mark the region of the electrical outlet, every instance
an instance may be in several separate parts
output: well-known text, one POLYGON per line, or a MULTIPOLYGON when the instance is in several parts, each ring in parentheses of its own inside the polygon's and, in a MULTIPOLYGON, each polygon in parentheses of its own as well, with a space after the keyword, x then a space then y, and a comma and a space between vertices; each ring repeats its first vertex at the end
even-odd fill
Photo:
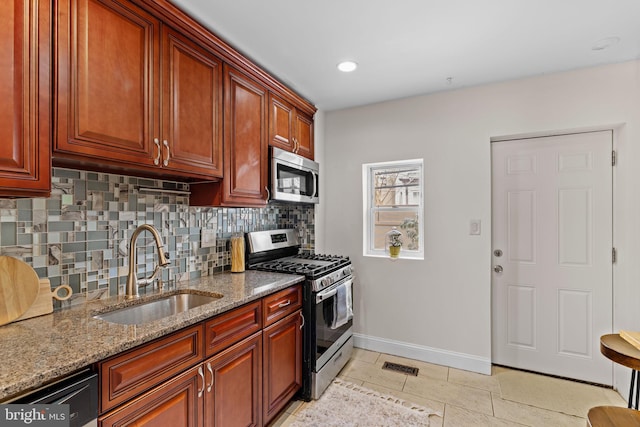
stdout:
POLYGON ((205 248, 206 247, 212 247, 216 246, 216 230, 212 229, 202 229, 201 234, 201 247, 205 248))

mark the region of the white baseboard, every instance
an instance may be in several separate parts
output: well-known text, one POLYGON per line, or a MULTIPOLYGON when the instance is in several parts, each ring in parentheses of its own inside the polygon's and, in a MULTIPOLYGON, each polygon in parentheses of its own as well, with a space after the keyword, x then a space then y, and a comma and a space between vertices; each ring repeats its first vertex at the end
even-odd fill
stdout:
POLYGON ((426 362, 489 375, 491 374, 491 360, 473 355, 455 352, 397 341, 354 333, 354 346, 363 349, 409 358, 426 362))

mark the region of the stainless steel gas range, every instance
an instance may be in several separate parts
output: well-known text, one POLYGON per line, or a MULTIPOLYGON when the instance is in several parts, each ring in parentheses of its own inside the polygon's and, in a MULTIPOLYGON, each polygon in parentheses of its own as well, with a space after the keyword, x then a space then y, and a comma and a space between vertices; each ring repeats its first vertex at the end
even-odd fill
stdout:
POLYGON ((251 269, 302 275, 306 277, 303 288, 303 313, 306 325, 303 331, 303 376, 301 397, 307 400, 319 398, 327 387, 350 358, 353 351, 353 310, 352 295, 353 277, 351 263, 348 257, 329 255, 299 254, 300 247, 296 231, 291 228, 247 233, 247 267, 251 269))

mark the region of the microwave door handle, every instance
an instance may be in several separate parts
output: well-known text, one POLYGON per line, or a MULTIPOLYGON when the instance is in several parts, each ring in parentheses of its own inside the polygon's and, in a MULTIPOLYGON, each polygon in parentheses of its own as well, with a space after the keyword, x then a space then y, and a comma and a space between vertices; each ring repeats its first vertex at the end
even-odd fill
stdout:
POLYGON ((313 190, 312 197, 316 197, 317 195, 317 184, 318 176, 316 173, 312 172, 313 179, 313 183, 314 187, 313 190))

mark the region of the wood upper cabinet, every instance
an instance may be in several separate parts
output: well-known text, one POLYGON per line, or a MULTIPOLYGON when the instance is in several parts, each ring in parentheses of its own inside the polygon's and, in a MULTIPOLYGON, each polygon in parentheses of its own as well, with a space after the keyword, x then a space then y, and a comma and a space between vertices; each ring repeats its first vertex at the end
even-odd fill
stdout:
POLYGON ((302 386, 302 312, 299 310, 263 330, 263 420, 266 424, 276 416, 302 386))
POLYGON ((51 76, 51 0, 5 0, 0 3, 0 14, 2 21, 0 28, 0 117, 0 197, 29 196, 49 196, 51 181, 51 100, 50 96, 51 76))
POLYGON ((223 115, 222 104, 222 64, 217 58, 175 31, 165 26, 162 31, 163 61, 163 87, 161 104, 163 115, 162 147, 163 151, 162 160, 163 167, 178 171, 201 173, 206 176, 222 177, 222 136, 223 115))
POLYGON ((210 359, 204 362, 207 384, 204 397, 204 427, 239 427, 262 426, 262 332, 258 332, 210 359))
POLYGON ((302 155, 310 159, 314 159, 313 126, 313 122, 312 113, 305 113, 302 108, 298 108, 291 103, 273 93, 269 93, 269 100, 270 109, 269 116, 269 127, 270 131, 269 140, 269 145, 273 146, 302 155))
POLYGON ((56 78, 57 112, 54 162, 65 164, 85 164, 92 168, 127 169, 129 173, 137 171, 152 175, 165 174, 190 178, 221 177, 222 121, 221 62, 211 53, 165 26, 151 14, 129 2, 110 0, 71 0, 59 3, 56 28, 57 46, 57 74, 56 78))
POLYGON ((267 89, 260 83, 232 67, 224 64, 224 174, 224 178, 220 183, 204 184, 195 184, 191 186, 190 205, 237 206, 264 206, 267 201, 268 169, 268 129, 267 125, 268 119, 267 108, 268 96, 267 89))
POLYGON ((71 156, 83 161, 110 161, 118 163, 153 167, 159 148, 154 146, 153 139, 159 137, 159 111, 156 107, 159 101, 159 42, 160 22, 148 13, 132 4, 125 5, 115 1, 87 0, 69 0, 58 3, 56 32, 57 42, 57 65, 56 86, 57 104, 56 137, 54 147, 54 156, 71 156))

